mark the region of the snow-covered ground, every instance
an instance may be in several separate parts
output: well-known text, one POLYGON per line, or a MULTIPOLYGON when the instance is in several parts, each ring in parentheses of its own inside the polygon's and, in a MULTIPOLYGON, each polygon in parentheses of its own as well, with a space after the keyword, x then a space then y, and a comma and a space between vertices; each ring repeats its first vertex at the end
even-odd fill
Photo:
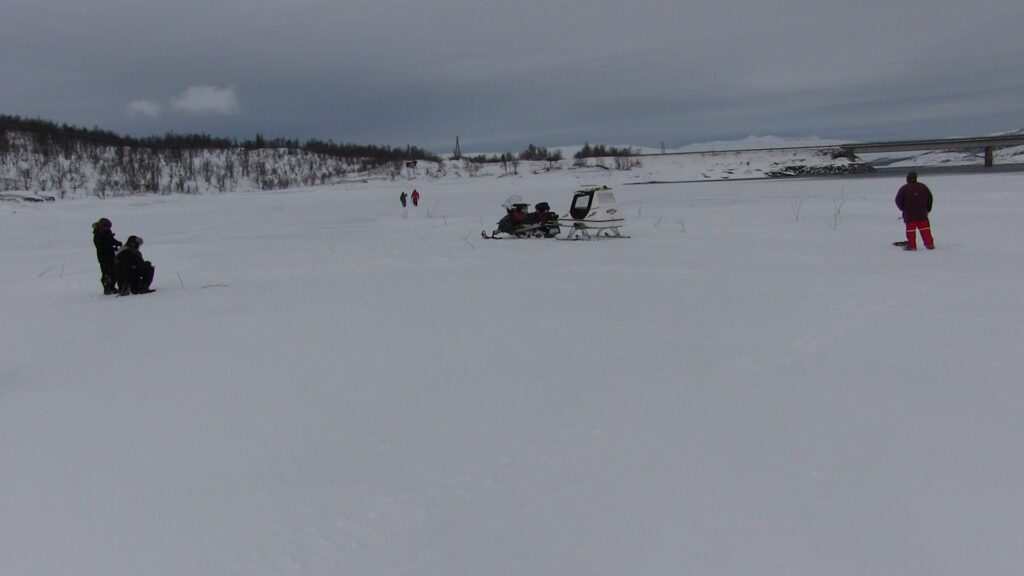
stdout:
POLYGON ((6 576, 219 575, 891 575, 1017 575, 1024 564, 1024 357, 1021 353, 1024 197, 1019 174, 921 176, 937 196, 932 221, 938 249, 907 254, 889 245, 904 236, 892 200, 901 178, 810 179, 625 186, 634 172, 564 170, 540 175, 383 182, 304 190, 0 205, 0 573, 6 576), (513 193, 564 211, 577 184, 612 184, 627 217, 630 239, 586 242, 482 240, 502 213, 499 203, 513 193), (157 267, 156 294, 123 298, 102 296, 89 224, 109 216, 119 237, 144 236, 143 254, 157 267), (424 196, 419 208, 400 209, 397 194, 416 186, 424 196))

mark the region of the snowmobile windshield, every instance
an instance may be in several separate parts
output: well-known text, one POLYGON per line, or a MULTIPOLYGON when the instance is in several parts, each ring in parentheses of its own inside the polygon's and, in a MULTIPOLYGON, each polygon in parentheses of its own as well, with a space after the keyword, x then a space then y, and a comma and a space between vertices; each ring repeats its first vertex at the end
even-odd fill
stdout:
POLYGON ((502 205, 505 209, 510 211, 514 209, 517 204, 524 204, 522 197, 518 195, 512 195, 505 200, 502 205))

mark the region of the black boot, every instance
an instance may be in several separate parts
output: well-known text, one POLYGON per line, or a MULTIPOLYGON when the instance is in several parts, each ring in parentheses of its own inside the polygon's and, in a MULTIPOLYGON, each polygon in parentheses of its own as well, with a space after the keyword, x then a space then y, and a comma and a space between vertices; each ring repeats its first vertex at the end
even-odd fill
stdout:
POLYGON ((101 283, 104 289, 104 295, 109 295, 116 294, 117 292, 115 279, 109 274, 104 273, 101 278, 101 283))

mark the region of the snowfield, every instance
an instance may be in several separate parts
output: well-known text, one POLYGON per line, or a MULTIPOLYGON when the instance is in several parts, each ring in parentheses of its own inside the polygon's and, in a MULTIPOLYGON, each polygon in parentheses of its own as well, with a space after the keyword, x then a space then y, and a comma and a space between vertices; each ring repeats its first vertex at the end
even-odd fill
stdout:
POLYGON ((904 252, 889 245, 904 235, 893 200, 901 176, 635 185, 625 182, 677 175, 645 159, 642 171, 570 170, 520 176, 382 181, 325 188, 199 196, 152 196, 0 206, 0 573, 6 576, 363 575, 1012 575, 1024 565, 1024 400, 1021 328, 1024 324, 1024 203, 1020 174, 920 175, 935 195, 935 251, 904 252), (586 242, 485 240, 510 193, 566 212, 573 190, 584 184, 612 185, 627 220, 629 239, 586 242), (117 237, 144 236, 143 255, 156 265, 155 294, 120 298, 102 296, 90 225, 102 215, 112 219, 117 237), (397 195, 416 187, 424 198, 403 213, 397 195))

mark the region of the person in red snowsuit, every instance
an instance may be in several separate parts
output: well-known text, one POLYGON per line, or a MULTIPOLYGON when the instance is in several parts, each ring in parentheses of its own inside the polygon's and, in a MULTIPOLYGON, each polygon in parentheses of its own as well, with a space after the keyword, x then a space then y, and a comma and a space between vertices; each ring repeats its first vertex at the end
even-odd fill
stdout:
POLYGON ((931 193, 927 186, 918 182, 916 172, 912 171, 907 174, 907 183, 900 188, 895 199, 896 206, 902 211, 906 229, 907 244, 903 249, 908 250, 916 250, 916 231, 920 230, 924 245, 929 250, 934 249, 934 241, 930 229, 930 224, 928 216, 932 208, 933 198, 931 193))
POLYGON ((411 195, 411 199, 414 207, 419 205, 418 204, 418 200, 419 202, 420 195, 416 189, 414 189, 411 195))

